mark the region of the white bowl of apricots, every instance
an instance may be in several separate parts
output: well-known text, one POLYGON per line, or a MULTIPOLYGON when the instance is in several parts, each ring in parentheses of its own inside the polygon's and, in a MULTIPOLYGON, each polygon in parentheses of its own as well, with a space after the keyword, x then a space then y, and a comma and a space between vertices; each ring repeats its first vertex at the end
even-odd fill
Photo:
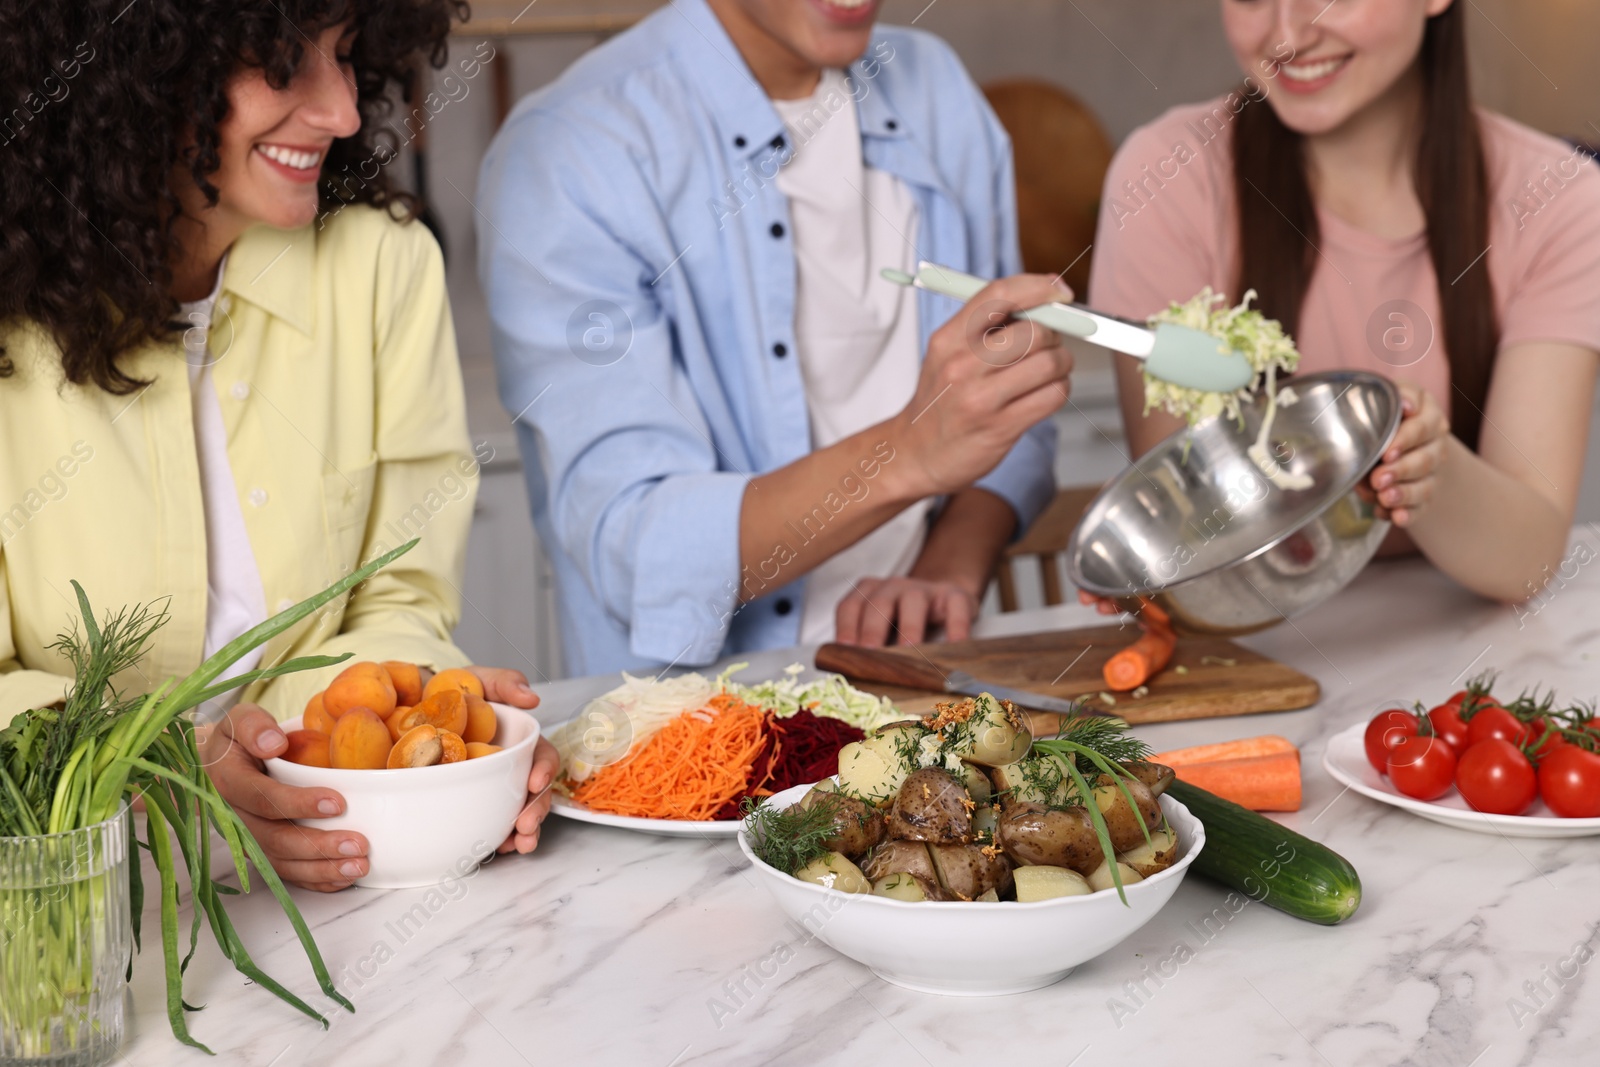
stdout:
POLYGON ((302 717, 281 723, 290 744, 282 757, 267 760, 268 775, 289 785, 333 788, 346 799, 343 815, 302 822, 318 829, 352 829, 367 837, 370 872, 355 884, 375 888, 405 888, 431 885, 466 875, 505 839, 527 799, 527 783, 539 730, 538 721, 528 712, 485 700, 481 682, 467 670, 443 670, 423 684, 416 664, 354 662, 309 701, 302 717))

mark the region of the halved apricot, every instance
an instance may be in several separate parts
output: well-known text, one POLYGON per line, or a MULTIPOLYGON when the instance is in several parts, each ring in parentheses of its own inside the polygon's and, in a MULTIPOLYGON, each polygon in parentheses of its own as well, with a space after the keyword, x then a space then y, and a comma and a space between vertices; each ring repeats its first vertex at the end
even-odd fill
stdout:
POLYGON ((497 720, 492 706, 483 698, 467 693, 465 700, 468 712, 468 722, 461 735, 464 742, 489 742, 493 740, 497 729, 497 720))
POLYGON ((387 763, 389 769, 429 766, 440 763, 443 752, 440 731, 430 724, 424 724, 407 731, 389 752, 387 763))
POLYGON ((307 729, 297 729, 286 733, 288 744, 281 758, 301 765, 323 767, 331 767, 330 738, 328 734, 317 730, 307 729))
POLYGON ((396 742, 408 731, 427 722, 427 712, 419 707, 398 710, 385 721, 392 740, 396 742))
POLYGON ((502 746, 478 742, 465 742, 466 759, 474 759, 489 755, 503 750, 502 746))
POLYGON ((423 712, 426 720, 442 730, 447 730, 460 736, 465 732, 470 719, 466 696, 461 690, 445 689, 425 698, 414 710, 423 712))
POLYGON ((306 729, 320 732, 326 735, 331 735, 335 722, 334 718, 326 710, 323 703, 323 694, 319 692, 313 696, 307 704, 302 717, 302 727, 306 729))
POLYGON ((396 692, 397 704, 401 706, 414 706, 422 699, 422 684, 418 665, 401 661, 385 661, 379 665, 388 673, 396 692))
POLYGON ((440 763, 445 764, 464 761, 467 757, 465 744, 457 734, 441 729, 438 734, 441 745, 441 754, 440 763))
POLYGON ((340 716, 330 737, 331 765, 336 768, 349 769, 380 769, 385 767, 393 743, 384 722, 370 709, 355 706, 340 716))
POLYGON ((395 687, 386 670, 375 662, 359 662, 347 668, 336 677, 323 693, 323 706, 333 718, 340 719, 350 708, 361 707, 369 709, 381 719, 392 713, 397 704, 395 687))
POLYGON ((458 668, 444 670, 433 676, 423 689, 423 697, 426 698, 444 690, 453 689, 466 693, 471 693, 481 698, 485 696, 483 685, 476 675, 465 669, 458 668))

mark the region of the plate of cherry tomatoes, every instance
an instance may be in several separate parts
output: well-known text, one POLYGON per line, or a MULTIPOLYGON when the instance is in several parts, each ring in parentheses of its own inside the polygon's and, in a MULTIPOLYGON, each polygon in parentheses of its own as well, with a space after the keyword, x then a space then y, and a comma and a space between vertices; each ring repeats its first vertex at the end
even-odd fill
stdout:
POLYGON ((1332 777, 1359 793, 1441 823, 1473 831, 1511 836, 1555 838, 1600 835, 1600 722, 1592 706, 1557 707, 1553 694, 1525 694, 1504 704, 1492 694, 1493 678, 1485 675, 1434 708, 1387 708, 1368 722, 1354 725, 1330 740, 1323 763, 1332 777))

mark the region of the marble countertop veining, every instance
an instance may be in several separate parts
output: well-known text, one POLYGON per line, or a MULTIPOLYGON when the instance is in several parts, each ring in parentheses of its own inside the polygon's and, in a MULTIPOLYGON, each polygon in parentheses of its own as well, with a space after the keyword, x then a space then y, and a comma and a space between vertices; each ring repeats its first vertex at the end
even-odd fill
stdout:
MULTIPOLYGON (((1473 834, 1427 822, 1338 788, 1320 766, 1327 738, 1394 699, 1439 699, 1477 669, 1497 667, 1508 690, 1539 683, 1576 697, 1600 693, 1600 530, 1578 526, 1567 565, 1539 600, 1519 610, 1474 599, 1420 561, 1376 563, 1333 602, 1244 643, 1317 677, 1323 700, 1306 711, 1143 727, 1139 732, 1158 749, 1272 731, 1292 738, 1304 751, 1305 807, 1281 821, 1348 856, 1363 876, 1364 904, 1342 927, 1320 928, 1252 903, 1232 912, 1223 889, 1191 876, 1153 922, 1053 987, 1003 998, 942 998, 893 987, 789 923, 748 871, 734 843, 653 838, 552 818, 534 856, 496 859, 468 879, 430 890, 295 893, 339 986, 358 1006, 354 1015, 331 1009, 328 1032, 245 981, 205 938, 186 981, 191 1030, 227 1064, 268 1065, 569 1064, 680 1067, 700 1065, 1029 1063, 1076 1067, 1115 1063, 1371 1065, 1396 1063, 1458 1067, 1600 1063, 1600 838, 1546 841, 1473 834)), ((144 919, 147 949, 134 966, 134 1013, 121 1063, 142 1067, 212 1062, 175 1044, 167 1030, 153 893, 144 919)), ((264 969, 319 1006, 325 1005, 286 921, 268 894, 229 901, 240 934, 264 969)), ((986 635, 1090 624, 1095 617, 1076 605, 984 620, 986 635)), ((540 719, 558 722, 614 680, 572 679, 546 687, 540 719)), ((753 656, 752 676, 809 657, 809 648, 753 656)))

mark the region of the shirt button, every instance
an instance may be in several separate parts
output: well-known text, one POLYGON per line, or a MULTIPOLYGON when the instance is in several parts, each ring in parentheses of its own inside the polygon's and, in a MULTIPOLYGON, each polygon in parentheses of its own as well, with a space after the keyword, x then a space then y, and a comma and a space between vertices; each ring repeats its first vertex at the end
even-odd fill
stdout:
POLYGON ((743 148, 747 145, 746 137, 739 135, 734 137, 733 142, 736 148, 743 148))
POLYGON ((788 354, 787 346, 781 342, 777 342, 772 347, 772 352, 775 357, 782 358, 788 354))
POLYGON ((775 136, 770 143, 770 147, 774 149, 783 149, 786 143, 785 138, 781 133, 780 135, 775 136))
POLYGON ((249 384, 243 381, 237 381, 231 388, 231 394, 234 399, 242 401, 248 397, 250 390, 249 384))
POLYGON ((885 123, 886 128, 891 131, 897 130, 898 126, 897 120, 892 119, 888 119, 885 123))
POLYGON ((770 228, 771 235, 775 238, 782 238, 785 232, 785 228, 781 222, 774 222, 770 228))
POLYGON ((268 500, 268 494, 264 489, 258 488, 253 488, 248 495, 248 499, 252 505, 259 508, 265 505, 268 500))
POLYGON ((780 597, 774 604, 774 609, 777 615, 782 616, 787 616, 793 609, 792 601, 786 597, 780 597))

